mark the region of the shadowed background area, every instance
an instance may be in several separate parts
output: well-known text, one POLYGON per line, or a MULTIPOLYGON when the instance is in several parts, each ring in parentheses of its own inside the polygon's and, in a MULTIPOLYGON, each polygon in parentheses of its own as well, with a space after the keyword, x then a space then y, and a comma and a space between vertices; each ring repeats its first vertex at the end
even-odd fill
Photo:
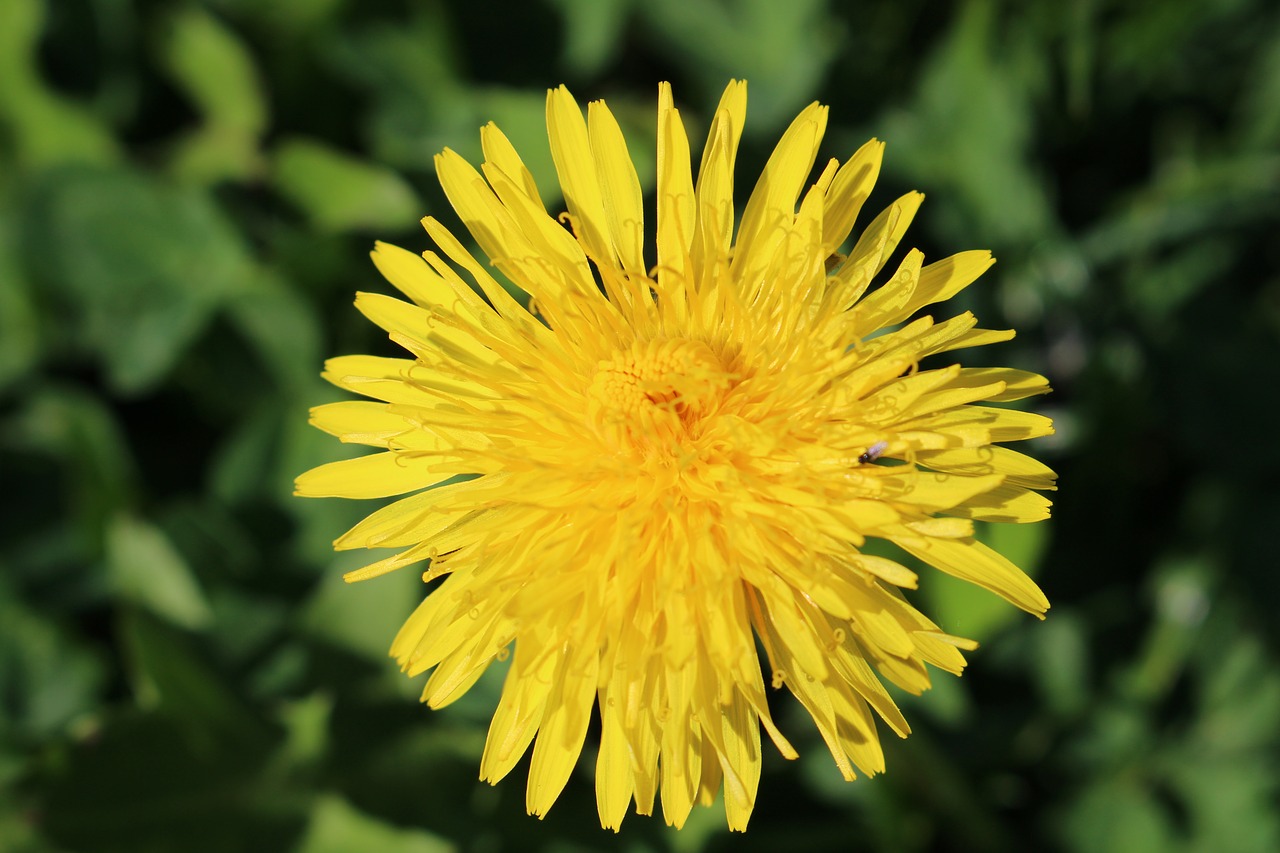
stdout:
POLYGON ((1280 7, 1269 0, 1085 0, 1069 3, 789 0, 536 0, 507 4, 350 0, 3 0, 0 5, 0 851, 20 851, 635 851, 826 849, 881 851, 1267 851, 1280 849, 1280 638, 1274 528, 1280 518, 1280 445, 1274 440, 1280 369, 1280 7), (815 98, 833 108, 820 159, 845 158, 872 135, 887 141, 885 171, 868 211, 913 188, 929 196, 906 240, 934 260, 961 249, 992 248, 1001 263, 947 308, 975 310, 987 327, 1017 327, 1016 341, 960 358, 1043 371, 1057 392, 1032 404, 1058 419, 1058 434, 1029 448, 1062 474, 1053 522, 984 531, 985 538, 1035 575, 1055 604, 1046 623, 931 571, 914 599, 948 631, 982 641, 961 681, 941 674, 925 697, 898 696, 916 732, 903 742, 883 728, 889 773, 846 785, 796 702, 779 695, 778 719, 802 754, 795 763, 769 753, 749 834, 730 838, 720 809, 696 809, 683 833, 632 814, 618 837, 599 829, 588 759, 544 822, 524 816, 523 765, 496 790, 475 779, 485 732, 502 680, 495 669, 455 706, 430 713, 385 652, 422 590, 417 568, 351 587, 339 578, 366 555, 332 554, 331 540, 370 510, 369 503, 294 499, 292 476, 351 450, 306 425, 308 406, 345 397, 318 378, 325 356, 395 349, 350 306, 354 290, 390 291, 366 257, 375 237, 422 251, 421 215, 457 225, 432 174, 432 156, 446 145, 478 160, 480 124, 494 119, 524 154, 550 207, 559 196, 543 125, 545 90, 564 81, 581 101, 605 96, 623 124, 651 206, 657 81, 671 80, 697 152, 716 98, 730 76, 749 79, 748 123, 737 178, 745 193, 789 119, 815 98))

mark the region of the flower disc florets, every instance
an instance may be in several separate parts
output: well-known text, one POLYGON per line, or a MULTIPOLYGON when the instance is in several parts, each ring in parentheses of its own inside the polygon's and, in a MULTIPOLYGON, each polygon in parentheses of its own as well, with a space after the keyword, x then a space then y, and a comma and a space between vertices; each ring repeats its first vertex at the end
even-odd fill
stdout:
POLYGON ((599 363, 590 388, 589 416, 606 444, 623 452, 647 452, 678 449, 683 443, 700 435, 704 418, 714 413, 733 383, 733 376, 719 355, 704 342, 682 339, 664 339, 635 344, 627 351, 599 363))

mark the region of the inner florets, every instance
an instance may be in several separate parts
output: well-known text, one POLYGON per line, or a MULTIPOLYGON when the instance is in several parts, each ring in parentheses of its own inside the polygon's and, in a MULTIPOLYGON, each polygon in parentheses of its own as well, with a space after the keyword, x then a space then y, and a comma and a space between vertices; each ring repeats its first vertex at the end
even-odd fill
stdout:
POLYGON ((705 416, 718 406, 730 384, 730 376, 720 356, 706 343, 685 339, 665 339, 636 343, 629 349, 599 364, 590 387, 590 416, 596 427, 609 441, 641 446, 686 437, 705 416))

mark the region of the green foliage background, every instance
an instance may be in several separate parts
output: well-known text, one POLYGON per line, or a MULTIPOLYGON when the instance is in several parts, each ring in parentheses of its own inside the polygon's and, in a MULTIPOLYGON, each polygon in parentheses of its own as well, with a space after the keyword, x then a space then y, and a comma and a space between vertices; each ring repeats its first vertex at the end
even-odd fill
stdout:
POLYGON ((1276 621, 1280 451, 1275 439, 1280 352, 1280 8, 1270 0, 1079 0, 1069 3, 788 0, 534 0, 498 4, 367 0, 0 0, 0 851, 652 851, 820 849, 892 851, 1268 851, 1280 849, 1280 622, 1276 621), (588 761, 544 822, 524 816, 521 771, 495 790, 475 780, 485 727, 501 681, 488 677, 457 706, 429 713, 384 652, 421 590, 415 571, 348 588, 339 575, 361 557, 332 554, 329 541, 369 509, 358 502, 292 499, 291 476, 344 450, 305 424, 307 406, 341 397, 317 377, 325 355, 393 350, 349 305, 355 289, 388 290, 366 258, 374 238, 426 249, 417 220, 427 212, 456 223, 432 177, 432 155, 447 145, 475 158, 480 124, 496 119, 526 155, 550 198, 557 193, 543 126, 545 88, 566 81, 581 100, 607 96, 640 153, 651 157, 656 82, 669 78, 696 139, 729 76, 750 79, 750 118, 738 175, 745 189, 790 117, 813 98, 833 106, 824 156, 845 157, 873 134, 889 142, 879 206, 912 187, 930 195, 911 234, 929 257, 989 246, 1002 262, 963 298, 991 326, 1016 325, 1017 342, 970 356, 1045 371, 1058 393, 1036 404, 1057 418, 1060 433, 1034 450, 1063 474, 1053 523, 987 533, 1037 575, 1055 605, 1044 624, 932 574, 921 596, 946 629, 982 640, 968 674, 904 704, 917 733, 901 743, 887 732, 888 774, 846 785, 796 708, 780 713, 803 756, 793 764, 769 754, 750 833, 730 838, 718 810, 697 810, 682 834, 632 815, 618 837, 598 829, 588 761))

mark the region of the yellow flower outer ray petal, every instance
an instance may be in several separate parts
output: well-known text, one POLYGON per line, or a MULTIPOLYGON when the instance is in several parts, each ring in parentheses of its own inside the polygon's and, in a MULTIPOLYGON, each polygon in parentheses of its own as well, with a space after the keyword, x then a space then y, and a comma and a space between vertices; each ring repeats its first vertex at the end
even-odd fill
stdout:
POLYGON ((594 101, 589 104, 587 124, 591 151, 593 156, 603 203, 603 218, 614 254, 626 272, 643 277, 647 272, 643 255, 644 220, 641 185, 620 126, 604 101, 594 101))
POLYGON ((1023 454, 1008 448, 995 446, 979 448, 957 448, 918 452, 916 456, 918 463, 937 470, 973 476, 995 473, 1005 475, 1007 484, 1039 489, 1054 489, 1055 473, 1045 465, 1023 454))
POLYGON ((854 333, 860 338, 896 322, 892 318, 900 316, 904 319, 912 312, 903 308, 911 304, 919 285, 923 263, 923 253, 916 249, 911 249, 901 262, 898 269, 889 281, 866 296, 853 308, 856 318, 854 333))
POLYGON ((551 691, 557 663, 554 657, 534 654, 534 648, 529 640, 517 639, 511 667, 508 673, 498 705, 492 717, 481 761, 481 779, 495 785, 511 771, 527 751, 535 736, 551 691))
POLYGON ((877 139, 872 139, 862 145, 838 171, 826 196, 823 219, 823 231, 822 246, 827 253, 835 252, 848 239, 861 209, 878 179, 885 145, 877 139))
POLYGON ((420 307, 458 313, 457 297, 451 288, 418 255, 388 243, 377 241, 370 257, 383 277, 420 307))
MULTIPOLYGON (((963 407, 1003 395, 1006 389, 1005 383, 998 381, 987 385, 959 386, 953 381, 949 381, 947 385, 924 393, 900 412, 900 418, 904 421, 915 421, 926 416, 950 410, 955 411, 964 411, 963 407)), ((989 407, 975 407, 990 412, 1016 411, 989 407)), ((997 421, 1004 421, 1001 417, 997 416, 997 421)))
POLYGON ((702 743, 701 776, 699 781, 696 799, 698 804, 705 807, 713 805, 722 787, 725 783, 725 778, 720 761, 720 754, 705 735, 708 729, 703 728, 704 736, 702 743))
POLYGON ((582 651, 575 653, 572 648, 564 654, 546 702, 546 709, 535 740, 526 791, 526 807, 529 813, 541 816, 550 808, 567 782, 581 752, 596 693, 599 658, 592 643, 582 642, 584 638, 576 638, 582 651))
POLYGON ((950 512, 958 506, 970 504, 980 496, 984 496, 1003 484, 1004 477, 998 474, 974 477, 927 472, 902 466, 891 470, 896 472, 879 478, 880 484, 885 487, 883 499, 908 505, 923 512, 950 512), (901 475, 897 470, 905 470, 901 475))
POLYGON ((919 401, 939 388, 947 386, 959 375, 959 365, 914 373, 908 376, 894 379, 901 371, 893 370, 898 364, 909 363, 908 358, 892 358, 886 355, 868 363, 846 379, 847 384, 854 388, 870 386, 876 389, 859 399, 857 415, 863 422, 875 426, 891 426, 903 421, 902 413, 911 410, 919 401))
POLYGON ((355 306, 374 323, 391 334, 398 333, 415 342, 422 344, 431 343, 450 352, 484 365, 492 366, 500 362, 499 356, 467 332, 444 324, 441 317, 425 309, 382 294, 363 292, 357 292, 355 306))
POLYGON ((510 141, 494 122, 490 122, 481 128, 482 151, 486 161, 494 164, 505 173, 515 179, 527 197, 545 209, 539 194, 535 179, 510 141))
POLYGON ((615 701, 608 690, 602 688, 598 695, 598 705, 601 722, 600 745, 598 749, 595 772, 597 807, 603 828, 618 831, 632 800, 634 786, 628 739, 621 722, 619 713, 614 706, 615 701))
POLYGON ((667 824, 681 829, 695 801, 701 773, 702 739, 700 728, 690 717, 692 693, 697 676, 695 660, 691 659, 682 667, 674 671, 668 667, 664 681, 666 714, 661 731, 660 791, 663 816, 667 824))
POLYGON ((731 830, 745 831, 755 802, 761 773, 762 762, 760 724, 754 711, 743 697, 736 697, 720 717, 721 735, 724 744, 721 761, 725 792, 724 797, 727 822, 731 830))
POLYGON ((672 327, 682 327, 689 316, 688 296, 693 290, 693 273, 690 256, 696 218, 696 197, 694 192, 688 141, 684 126, 674 105, 670 85, 662 82, 659 88, 657 157, 657 250, 656 289, 659 295, 659 307, 664 323, 672 327))
POLYGON ((908 736, 911 730, 905 718, 890 695, 872 670, 861 650, 859 640, 854 633, 846 631, 844 641, 833 649, 833 668, 877 713, 896 734, 904 738, 908 736))
POLYGON ((441 394, 464 397, 489 396, 487 390, 466 381, 444 376, 441 372, 424 366, 412 359, 397 359, 367 356, 344 356, 328 359, 322 378, 345 390, 394 405, 434 406, 439 402, 441 394))
MULTIPOLYGON (((518 285, 528 292, 534 293, 539 282, 531 282, 522 274, 523 268, 514 265, 514 260, 532 255, 532 250, 527 239, 477 170, 451 149, 446 148, 434 158, 437 175, 451 205, 486 256, 518 285)), ((553 302, 546 293, 543 300, 553 302)))
POLYGON ((485 304, 458 275, 433 252, 423 252, 423 259, 450 288, 456 297, 477 319, 478 324, 491 335, 512 341, 516 340, 509 328, 513 327, 526 337, 534 337, 542 345, 553 348, 555 339, 553 334, 538 322, 482 267, 449 230, 429 215, 421 223, 431 238, 450 260, 468 272, 494 308, 485 304), (496 322, 495 311, 502 319, 503 323, 496 322))
POLYGON ((911 297, 898 311, 888 314, 881 325, 888 326, 902 322, 918 310, 928 305, 947 301, 974 282, 994 264, 995 260, 989 251, 978 250, 959 253, 925 266, 921 272, 919 283, 911 297))
POLYGON ((588 129, 578 105, 564 85, 547 91, 546 120, 552 156, 575 232, 587 254, 602 264, 615 264, 619 260, 610 237, 609 221, 588 129))
POLYGON ((901 534, 893 536, 892 541, 904 550, 941 571, 994 592, 1020 608, 1040 618, 1049 609, 1049 602, 1040 589, 1025 573, 1006 558, 980 542, 970 538, 951 539, 914 535, 918 532, 904 529, 901 534))
POLYGON ((436 483, 445 478, 433 471, 430 461, 407 453, 388 451, 321 465, 295 478, 295 495, 305 497, 341 497, 359 499, 388 497, 414 491, 436 483))
POLYGON ((841 555, 840 559, 844 560, 857 569, 897 587, 915 589, 919 586, 917 574, 896 562, 885 558, 867 554, 857 553, 841 555))
POLYGON ((558 331, 571 337, 580 348, 587 348, 597 359, 610 349, 595 340, 605 331, 612 330, 615 336, 611 342, 616 348, 618 340, 627 334, 618 305, 601 295, 593 279, 582 247, 572 234, 519 191, 507 175, 486 164, 486 173, 507 214, 524 233, 532 252, 530 256, 511 258, 508 265, 524 270, 518 280, 536 300, 539 308, 558 331))
POLYGON ((464 513, 444 507, 450 497, 461 491, 472 491, 477 481, 447 484, 404 498, 381 508, 363 519, 334 542, 334 550, 348 550, 356 548, 399 547, 425 542, 462 518, 464 513))
POLYGON ((344 443, 356 443, 387 448, 393 439, 412 429, 404 418, 388 411, 387 404, 373 401, 344 401, 316 406, 310 410, 309 423, 327 433, 337 437, 344 443))
POLYGON ((850 253, 848 263, 857 268, 866 267, 872 277, 882 269, 904 235, 924 199, 924 194, 914 191, 903 195, 877 216, 863 233, 850 253))
POLYGON ((806 177, 812 168, 827 123, 828 109, 815 103, 805 108, 788 127, 767 162, 743 210, 735 246, 732 266, 735 279, 750 293, 758 288, 762 272, 787 227, 793 221, 795 205, 806 177))
POLYGON ((343 580, 347 583, 353 583, 378 577, 419 562, 429 559, 435 551, 428 546, 420 543, 403 551, 355 570, 344 573, 343 580))
MULTIPOLYGON (((803 636, 795 636, 792 643, 786 642, 782 627, 773 620, 774 610, 772 606, 766 612, 762 628, 769 635, 773 648, 780 653, 780 668, 775 671, 775 678, 782 675, 782 682, 800 702, 812 718, 844 779, 850 782, 857 776, 839 743, 837 732, 838 723, 829 693, 840 681, 827 674, 825 664, 819 672, 807 670, 797 655, 797 647, 813 645, 803 636)), ((814 656, 805 652, 806 657, 814 656)), ((785 604, 780 609, 787 609, 785 604)))
MULTIPOLYGON (((821 229, 823 194, 820 186, 815 186, 806 194, 794 219, 782 232, 774 250, 774 256, 763 277, 770 282, 775 302, 768 309, 756 299, 757 310, 768 310, 781 316, 776 325, 767 321, 765 326, 777 331, 780 344, 806 345, 805 336, 815 301, 822 298, 825 260, 819 244, 821 229)), ((834 160, 822 177, 828 181, 834 173, 834 160)))
POLYGON ((976 387, 999 381, 1005 383, 1005 390, 999 394, 986 398, 992 402, 1008 402, 1048 393, 1052 391, 1045 377, 1031 372, 1008 368, 962 368, 958 377, 951 384, 957 387, 976 387))
MULTIPOLYGON (((699 294, 715 294, 713 278, 717 267, 729 262, 734 220, 733 173, 739 141, 745 121, 746 103, 746 84, 740 81, 730 81, 713 116, 698 175, 695 191, 696 203, 696 230, 692 253, 695 280, 699 294)), ((705 299, 704 308, 711 307, 715 300, 705 299)), ((730 279, 726 276, 723 282, 727 287, 730 279)))
POLYGON ((850 759, 855 767, 869 777, 885 771, 884 755, 876 732, 874 719, 865 701, 843 683, 838 683, 838 689, 831 691, 830 696, 837 722, 836 735, 841 748, 850 759))
POLYGON ((977 520, 1001 523, 1032 523, 1045 520, 1050 517, 1051 500, 1037 493, 1015 486, 1003 486, 987 493, 970 499, 949 509, 952 514, 977 520))

